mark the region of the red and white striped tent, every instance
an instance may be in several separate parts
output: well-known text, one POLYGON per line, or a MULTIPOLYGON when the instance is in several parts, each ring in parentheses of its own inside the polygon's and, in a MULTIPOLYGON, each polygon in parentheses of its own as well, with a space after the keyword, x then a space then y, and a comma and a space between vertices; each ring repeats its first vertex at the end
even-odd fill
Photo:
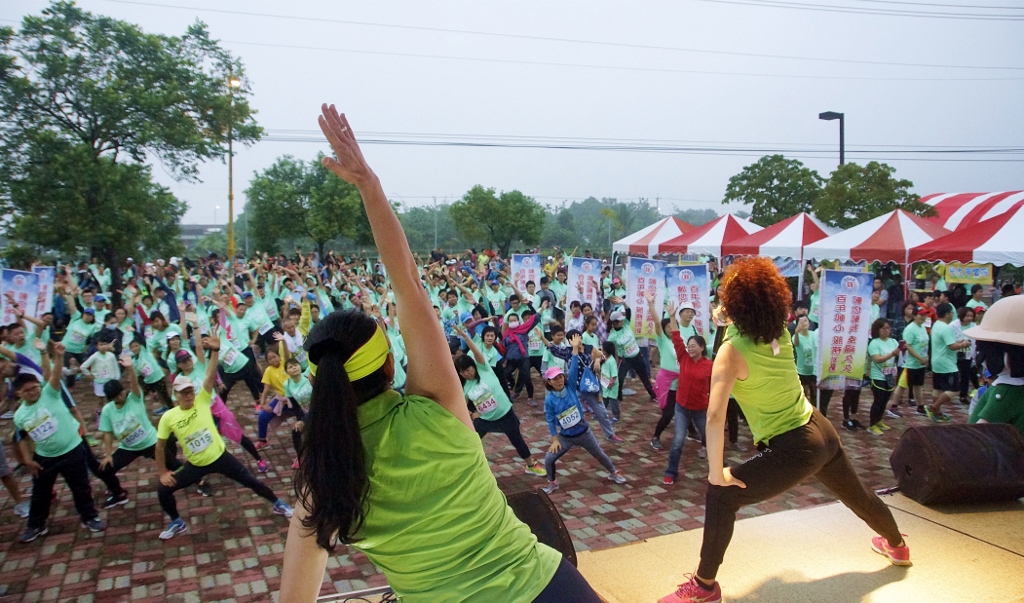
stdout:
POLYGON ((809 214, 803 212, 754 233, 722 246, 722 255, 756 255, 777 258, 790 258, 799 260, 802 256, 804 246, 837 233, 839 231, 825 225, 809 214))
POLYGON ((810 244, 804 247, 804 260, 876 261, 884 263, 893 262, 902 265, 907 263, 909 249, 921 245, 950 232, 925 218, 914 215, 902 210, 894 211, 860 224, 842 232, 810 244))
POLYGON ((950 231, 960 230, 1024 205, 1024 191, 1010 191, 1008 192, 978 193, 944 193, 929 195, 922 198, 922 202, 933 206, 938 211, 938 216, 929 218, 950 231))
POLYGON ((613 251, 621 253, 644 254, 650 257, 656 256, 660 251, 659 246, 663 243, 695 229, 693 225, 674 217, 667 217, 645 228, 618 241, 613 244, 613 251))
POLYGON ((1024 205, 983 221, 968 229, 963 229, 910 249, 910 262, 926 261, 991 263, 998 266, 1010 264, 1020 267, 1024 264, 1024 205))
POLYGON ((696 254, 701 254, 721 257, 723 246, 753 233, 763 230, 761 227, 745 219, 728 214, 696 228, 685 234, 672 240, 663 243, 660 247, 661 253, 696 254))

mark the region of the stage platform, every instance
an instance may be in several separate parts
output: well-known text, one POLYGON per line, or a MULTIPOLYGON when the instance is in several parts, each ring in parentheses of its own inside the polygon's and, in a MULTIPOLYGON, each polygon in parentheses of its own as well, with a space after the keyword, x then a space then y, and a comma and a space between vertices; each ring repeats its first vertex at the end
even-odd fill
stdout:
MULTIPOLYGON (((740 520, 718 577, 723 589, 723 600, 732 603, 905 603, 953 601, 976 603, 1024 602, 1024 500, 998 505, 928 508, 898 494, 883 497, 908 540, 914 567, 896 567, 870 549, 871 530, 839 502, 740 520)), ((653 603, 683 580, 683 574, 696 571, 703 530, 690 530, 600 551, 579 553, 579 569, 607 603, 653 603)))

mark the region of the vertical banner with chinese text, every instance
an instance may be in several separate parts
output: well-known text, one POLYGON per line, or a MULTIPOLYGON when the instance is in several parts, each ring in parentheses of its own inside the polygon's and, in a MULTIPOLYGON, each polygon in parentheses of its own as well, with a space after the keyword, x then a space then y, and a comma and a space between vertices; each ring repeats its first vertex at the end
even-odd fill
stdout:
POLYGON ((683 303, 689 303, 693 305, 695 316, 692 323, 698 333, 707 340, 709 336, 710 310, 710 285, 707 264, 699 265, 670 266, 666 268, 666 286, 668 299, 677 310, 683 303))
POLYGON ((36 312, 33 317, 39 317, 52 310, 56 267, 44 266, 33 266, 32 272, 39 275, 38 288, 38 300, 36 312))
POLYGON ((540 278, 543 276, 542 267, 539 254, 512 254, 512 277, 516 287, 526 296, 526 283, 532 281, 539 290, 540 278))
POLYGON ((667 262, 643 258, 630 257, 628 261, 627 274, 627 303, 632 310, 632 322, 634 337, 653 339, 657 336, 655 322, 661 320, 660 310, 656 315, 652 316, 649 310, 646 295, 653 292, 655 296, 654 307, 658 309, 664 308, 664 276, 667 262))
POLYGON ((602 300, 601 285, 601 276, 602 264, 600 260, 589 258, 575 258, 570 258, 568 273, 566 300, 567 307, 574 301, 578 301, 582 304, 589 303, 599 314, 602 300))
POLYGON ((17 319, 9 298, 13 298, 14 303, 27 315, 35 317, 38 305, 39 289, 39 275, 35 273, 8 269, 3 269, 0 275, 0 310, 0 324, 9 324, 15 322, 17 319))
POLYGON ((839 390, 859 388, 866 370, 866 355, 870 334, 870 303, 874 276, 870 273, 857 273, 834 270, 824 270, 821 279, 820 320, 818 332, 820 338, 818 348, 820 373, 818 383, 821 389, 839 390))

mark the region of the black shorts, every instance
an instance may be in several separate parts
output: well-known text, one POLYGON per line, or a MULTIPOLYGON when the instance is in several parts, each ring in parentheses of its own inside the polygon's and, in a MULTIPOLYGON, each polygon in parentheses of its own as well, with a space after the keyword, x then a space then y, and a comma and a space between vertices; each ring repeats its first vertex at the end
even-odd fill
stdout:
POLYGON ((926 368, 905 368, 907 375, 907 383, 909 387, 923 386, 925 382, 925 378, 926 368))
POLYGON ((800 374, 799 379, 802 385, 807 386, 812 388, 816 387, 817 383, 817 379, 815 375, 806 375, 800 374))
POLYGON ((959 392, 959 372, 953 372, 951 373, 933 373, 933 382, 934 390, 938 392, 959 392))

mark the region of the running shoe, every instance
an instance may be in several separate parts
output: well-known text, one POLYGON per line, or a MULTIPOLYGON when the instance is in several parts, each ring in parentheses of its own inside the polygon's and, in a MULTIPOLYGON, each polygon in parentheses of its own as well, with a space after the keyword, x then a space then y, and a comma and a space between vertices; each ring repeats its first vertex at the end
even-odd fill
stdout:
POLYGON ((651 447, 656 450, 661 450, 662 446, 659 439, 657 438, 653 438, 650 442, 651 447))
POLYGON ((12 419, 14 416, 14 412, 15 411, 11 410, 0 415, 0 419, 7 420, 12 419))
POLYGON ((169 410, 169 409, 165 407, 161 407, 154 411, 154 416, 159 417, 160 417, 169 410))
POLYGON ((107 498, 103 505, 103 509, 108 509, 120 505, 125 505, 130 501, 126 492, 123 492, 118 495, 112 495, 107 498))
POLYGON ((28 543, 33 541, 39 537, 47 534, 48 530, 45 526, 37 528, 28 528, 19 536, 18 541, 21 543, 28 543))
POLYGON ((30 501, 23 501, 17 504, 14 508, 15 514, 22 518, 26 518, 29 516, 30 508, 30 501))
POLYGON ((297 458, 293 461, 292 465, 292 469, 295 470, 299 469, 300 466, 298 458, 297 458))
POLYGON ((617 484, 622 484, 627 483, 627 479, 620 471, 616 471, 616 472, 609 474, 608 479, 615 482, 617 484))
POLYGON ((621 392, 622 396, 629 396, 637 394, 636 390, 635 390, 628 388, 623 388, 621 392))
POLYGON ((930 406, 926 406, 925 408, 928 418, 934 422, 939 423, 943 423, 950 422, 951 418, 947 415, 941 412, 937 412, 933 410, 930 406))
POLYGON ((888 431, 892 428, 880 420, 879 422, 876 423, 877 426, 881 428, 882 431, 888 431))
POLYGON ((103 531, 106 527, 104 523, 97 517, 87 521, 81 523, 82 527, 87 529, 94 533, 103 531))
POLYGON ((624 440, 619 436, 615 434, 606 439, 610 442, 617 443, 622 443, 624 440))
POLYGON ((208 484, 204 483, 197 486, 197 492, 205 497, 209 497, 213 495, 212 487, 208 484))
POLYGON ((719 603, 722 599, 719 583, 716 581, 710 590, 704 588, 697 580, 695 575, 690 575, 688 582, 679 585, 677 591, 659 599, 657 603, 719 603))
POLYGON ((169 525, 167 529, 160 533, 159 538, 162 540, 167 540, 172 538, 176 535, 187 531, 187 525, 181 517, 172 521, 169 525))
POLYGON ((268 462, 265 460, 260 460, 257 464, 257 468, 259 473, 267 473, 269 466, 268 462))
POLYGON ((611 419, 611 423, 614 424, 615 424, 620 421, 618 417, 612 417, 611 419))
POLYGON ((282 501, 279 500, 274 503, 273 508, 273 512, 276 514, 282 515, 287 518, 291 518, 293 514, 293 511, 291 507, 282 501))
POLYGON ((884 435, 882 430, 877 424, 870 426, 867 430, 867 432, 873 435, 878 436, 884 435))
POLYGON ((925 410, 925 406, 920 405, 916 407, 916 411, 918 415, 926 416, 927 415, 927 411, 925 410))
POLYGON ((528 405, 532 407, 537 407, 537 402, 536 404, 535 400, 531 397, 527 399, 527 401, 528 405))
POLYGON ((541 490, 547 494, 550 494, 559 489, 559 485, 557 481, 549 481, 547 485, 541 490))
POLYGON ((886 416, 890 418, 901 418, 902 414, 897 407, 891 407, 886 410, 886 416))
POLYGON ((857 427, 853 420, 847 420, 843 422, 844 429, 845 428, 849 431, 856 431, 857 427))
POLYGON ((675 482, 673 477, 668 476, 664 476, 663 479, 663 484, 666 485, 673 485, 675 482))
POLYGON ((547 473, 545 468, 538 463, 533 464, 535 465, 526 466, 525 471, 526 474, 531 475, 546 476, 547 473))
POLYGON ((271 447, 273 445, 264 440, 259 440, 254 444, 255 450, 260 451, 271 447))
POLYGON ((887 540, 880 536, 876 536, 871 540, 872 549, 877 553, 887 557, 892 564, 900 566, 911 566, 911 564, 909 548, 904 541, 904 546, 896 547, 891 546, 887 540))

